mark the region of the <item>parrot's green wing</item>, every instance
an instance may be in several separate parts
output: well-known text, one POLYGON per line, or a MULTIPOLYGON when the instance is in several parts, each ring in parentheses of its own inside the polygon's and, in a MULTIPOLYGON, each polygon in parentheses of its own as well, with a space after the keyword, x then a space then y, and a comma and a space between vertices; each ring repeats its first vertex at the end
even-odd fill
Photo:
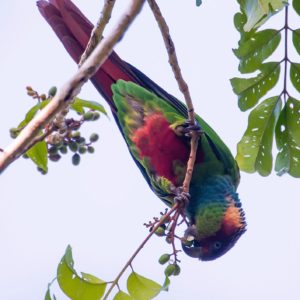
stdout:
MULTIPOLYGON (((218 158, 222 161, 225 167, 225 173, 229 175, 232 181, 236 188, 237 188, 240 180, 239 169, 237 164, 229 149, 217 134, 200 116, 196 115, 196 120, 201 126, 204 132, 209 139, 210 145, 213 149, 218 158)), ((147 88, 155 93, 159 97, 163 99, 173 106, 177 110, 186 118, 188 118, 188 115, 186 107, 183 103, 165 91, 161 88, 145 75, 134 67, 127 63, 127 64, 134 73, 143 83, 147 88)))

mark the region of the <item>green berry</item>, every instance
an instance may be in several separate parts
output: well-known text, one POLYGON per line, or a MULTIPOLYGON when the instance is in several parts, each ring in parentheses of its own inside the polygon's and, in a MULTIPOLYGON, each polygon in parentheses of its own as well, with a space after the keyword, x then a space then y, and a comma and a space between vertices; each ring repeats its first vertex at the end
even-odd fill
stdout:
MULTIPOLYGON (((165 219, 167 220, 164 221, 164 223, 169 223, 170 222, 170 218, 169 217, 165 219)), ((160 219, 161 219, 165 216, 163 214, 160 219)))
POLYGON ((92 154, 96 151, 95 150, 93 147, 89 146, 87 149, 88 152, 92 154))
POLYGON ((50 148, 49 153, 51 155, 56 155, 58 152, 58 148, 54 146, 50 148))
POLYGON ((96 142, 99 138, 99 135, 95 133, 93 133, 90 137, 90 141, 92 142, 96 142))
POLYGON ((81 137, 76 141, 78 145, 82 145, 86 143, 86 141, 84 137, 81 137))
POLYGON ((44 170, 42 171, 41 172, 42 175, 46 175, 48 172, 44 170))
POLYGON ((16 134, 18 133, 13 132, 17 130, 17 128, 11 128, 10 130, 10 134, 11 138, 15 139, 18 135, 16 134))
POLYGON ((79 153, 81 154, 85 154, 87 152, 87 148, 85 147, 79 147, 79 153))
POLYGON ((63 146, 59 149, 62 154, 66 154, 68 152, 67 147, 68 146, 63 145, 65 146, 63 146))
POLYGON ((58 154, 54 154, 56 155, 50 155, 49 158, 51 161, 56 162, 60 160, 61 156, 58 154))
POLYGON ((55 86, 53 87, 49 90, 49 95, 51 95, 53 97, 56 95, 57 89, 55 86))
POLYGON ((155 232, 155 233, 158 237, 159 235, 160 237, 165 235, 165 230, 161 227, 159 227, 155 232))
POLYGON ((166 237, 166 241, 169 245, 170 243, 171 245, 172 241, 171 237, 166 237))
POLYGON ((59 141, 56 145, 55 143, 55 147, 57 148, 61 148, 63 145, 63 141, 59 141))
POLYGON ((24 157, 22 158, 28 159, 30 157, 26 154, 28 153, 24 153, 22 156, 24 157))
POLYGON ((167 266, 164 272, 166 274, 164 275, 170 276, 174 274, 175 270, 175 265, 173 264, 171 264, 167 266))
POLYGON ((181 269, 180 269, 179 265, 176 264, 175 266, 175 270, 173 275, 176 276, 178 276, 180 273, 181 269))
POLYGON ((43 168, 37 167, 37 169, 40 173, 41 172, 45 170, 43 168))
POLYGON ((159 259, 158 262, 163 265, 164 264, 169 261, 170 257, 168 254, 166 254, 162 255, 159 259))
POLYGON ((77 152, 79 147, 77 143, 73 141, 69 143, 69 149, 73 152, 77 152))
POLYGON ((93 121, 95 121, 99 119, 100 118, 100 114, 97 112, 95 112, 94 115, 93 121))
POLYGON ((89 121, 93 120, 94 116, 95 115, 91 112, 87 112, 89 113, 84 114, 84 120, 89 121))
POLYGON ((80 155, 76 153, 76 155, 75 153, 72 157, 72 162, 74 166, 75 166, 79 165, 80 161, 80 155))
POLYGON ((72 137, 79 136, 80 136, 80 132, 77 131, 71 134, 72 137))

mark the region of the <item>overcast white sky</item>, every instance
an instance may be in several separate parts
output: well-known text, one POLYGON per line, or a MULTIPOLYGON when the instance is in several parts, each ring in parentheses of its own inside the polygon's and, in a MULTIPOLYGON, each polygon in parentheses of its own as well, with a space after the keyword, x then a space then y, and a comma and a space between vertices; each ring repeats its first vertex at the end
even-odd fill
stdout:
MULTIPOLYGON (((150 190, 132 160, 112 117, 110 121, 102 115, 100 121, 89 123, 80 130, 86 138, 93 132, 99 133, 101 139, 95 146, 95 155, 85 154, 79 167, 71 165, 71 153, 64 156, 58 164, 50 162, 48 176, 42 176, 31 161, 20 159, 12 164, 0 178, 0 280, 1 300, 28 299, 43 299, 49 282, 56 276, 57 266, 68 244, 72 245, 76 270, 92 274, 104 280, 113 280, 148 232, 142 225, 165 208, 163 204, 150 190)), ((299 231, 299 181, 287 175, 280 178, 273 173, 265 179, 256 174, 243 173, 239 190, 248 223, 248 231, 228 254, 216 261, 204 263, 180 254, 182 274, 171 278, 170 291, 161 293, 156 299, 251 300, 299 299, 300 246, 299 231)), ((238 61, 230 49, 237 47, 239 36, 233 25, 233 16, 239 10, 236 1, 206 0, 199 9, 193 0, 160 1, 161 9, 169 25, 183 74, 189 85, 196 110, 217 132, 235 155, 236 145, 246 128, 248 114, 240 112, 229 82, 230 78, 238 76, 238 61)), ((34 0, 26 1, 0 1, 1 71, 0 148, 5 148, 12 141, 9 135, 9 128, 18 126, 35 101, 26 95, 25 86, 30 85, 41 93, 46 93, 53 84, 60 88, 76 71, 77 67, 48 25, 39 13, 34 0)), ((174 96, 182 99, 168 63, 162 39, 149 8, 147 4, 116 48, 116 52, 125 60, 137 67, 174 96)), ((161 254, 171 252, 170 246, 161 239, 153 237, 133 263, 136 272, 162 284, 164 279, 163 269, 157 261, 161 254)), ((97 20, 103 5, 101 0, 73 1, 94 24, 97 20)), ((80 97, 87 100, 98 101, 108 107, 89 82, 83 87, 80 97)), ((130 0, 116 2, 112 18, 106 32, 110 30, 130 0)), ((284 13, 272 18, 265 28, 282 28, 284 13)), ((52 289, 58 300, 67 299, 55 282, 52 289)), ((290 26, 297 29, 300 23, 300 18, 291 12, 290 26)), ((282 88, 282 76, 277 87, 266 96, 278 95, 282 88)), ((269 61, 283 59, 282 46, 269 61)), ((290 59, 299 63, 300 59, 290 45, 290 59)), ((120 282, 121 288, 126 291, 127 272, 120 282)), ((290 86, 290 94, 299 99, 299 94, 290 86)))

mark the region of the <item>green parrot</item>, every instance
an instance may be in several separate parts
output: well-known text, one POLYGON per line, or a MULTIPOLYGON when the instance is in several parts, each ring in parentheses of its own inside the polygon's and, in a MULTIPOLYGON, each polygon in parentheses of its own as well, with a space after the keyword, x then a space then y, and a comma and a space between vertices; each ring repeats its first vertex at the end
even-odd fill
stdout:
MULTIPOLYGON (((168 207, 172 207, 176 201, 183 201, 186 205, 185 212, 191 222, 184 236, 193 243, 189 246, 182 243, 183 250, 188 255, 204 261, 214 260, 229 251, 239 238, 246 230, 246 223, 240 201, 236 192, 240 177, 237 164, 228 148, 208 124, 200 116, 196 116, 197 125, 191 124, 188 120, 187 110, 185 105, 162 89, 136 68, 125 62, 114 51, 91 79, 92 83, 98 91, 109 104, 116 122, 124 138, 132 157, 151 189, 168 207), (189 194, 181 194, 183 181, 185 177, 190 151, 190 143, 191 137, 190 130, 196 130, 200 136, 196 159, 189 194)), ((69 0, 37 1, 38 7, 42 15, 52 28, 70 55, 77 64, 89 40, 93 26, 74 4, 69 0)))

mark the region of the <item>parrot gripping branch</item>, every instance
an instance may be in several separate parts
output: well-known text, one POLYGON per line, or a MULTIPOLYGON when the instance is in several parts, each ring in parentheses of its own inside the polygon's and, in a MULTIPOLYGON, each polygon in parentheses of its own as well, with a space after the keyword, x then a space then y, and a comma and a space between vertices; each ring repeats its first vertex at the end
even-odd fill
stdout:
POLYGON ((4 171, 7 166, 21 156, 25 147, 37 136, 40 131, 46 127, 54 117, 58 113, 70 105, 73 100, 80 90, 84 83, 94 75, 99 68, 109 56, 114 46, 120 41, 128 27, 139 12, 144 4, 144 0, 132 0, 132 1, 127 9, 120 19, 117 25, 102 43, 99 43, 93 52, 90 56, 77 72, 62 88, 53 98, 50 102, 36 117, 32 119, 19 135, 2 153, 0 157, 0 174, 4 171))
MULTIPOLYGON (((191 97, 189 91, 188 86, 184 80, 182 76, 175 50, 175 46, 170 35, 169 29, 167 24, 155 0, 148 0, 149 5, 154 15, 162 34, 164 41, 169 57, 169 62, 171 66, 180 90, 184 95, 187 106, 189 119, 195 125, 195 116, 194 109, 191 97)), ((191 150, 189 159, 187 165, 187 170, 185 178, 183 184, 183 192, 188 193, 193 171, 196 158, 196 154, 198 145, 199 135, 193 130, 191 130, 192 139, 191 140, 191 150)))

